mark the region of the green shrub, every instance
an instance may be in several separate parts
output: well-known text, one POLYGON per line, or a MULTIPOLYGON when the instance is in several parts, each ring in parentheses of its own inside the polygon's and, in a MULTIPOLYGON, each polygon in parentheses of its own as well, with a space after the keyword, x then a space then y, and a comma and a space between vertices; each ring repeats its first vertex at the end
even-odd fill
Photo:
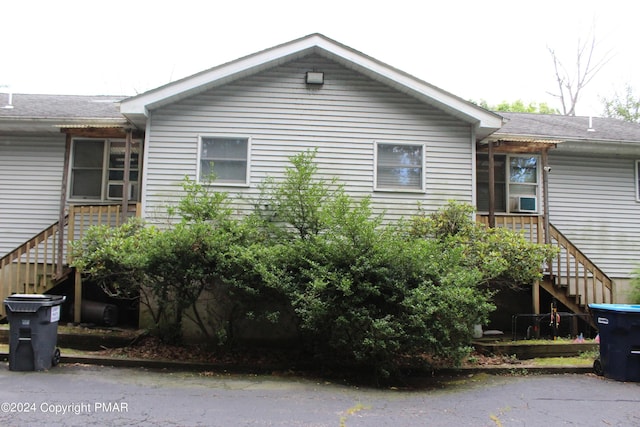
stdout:
POLYGON ((185 179, 183 199, 169 213, 182 219, 165 231, 132 223, 116 229, 93 229, 76 247, 76 265, 116 296, 130 296, 139 290, 155 300, 155 323, 167 340, 179 340, 183 317, 193 320, 207 338, 223 339, 231 337, 233 316, 260 317, 276 322, 284 310, 293 315, 303 346, 322 362, 370 368, 378 377, 394 376, 407 361, 424 363, 433 356, 457 364, 468 354, 474 324, 483 324, 494 307, 490 298, 497 287, 527 284, 538 277, 541 263, 550 254, 547 249, 527 243, 522 236, 500 230, 491 230, 473 223, 473 208, 454 202, 432 215, 420 214, 406 223, 386 224, 381 215, 373 215, 369 197, 357 200, 347 195, 337 181, 318 178, 314 150, 291 157, 292 166, 281 181, 267 180, 255 205, 257 212, 242 219, 233 219, 226 194, 212 191, 210 187, 185 179), (197 304, 205 291, 230 309, 214 324, 205 320, 197 304))
POLYGON ((522 234, 511 231, 505 228, 490 228, 473 221, 474 207, 460 202, 452 201, 443 208, 429 215, 423 213, 412 218, 409 223, 411 236, 426 238, 434 238, 450 246, 463 248, 467 264, 484 272, 483 281, 493 289, 497 290, 506 288, 519 289, 529 287, 537 280, 542 279, 542 265, 557 254, 557 248, 532 242, 525 238, 522 234))
MULTIPOLYGON (((148 249, 160 231, 153 227, 145 227, 144 222, 133 218, 119 227, 99 226, 90 227, 82 239, 74 241, 72 245, 71 256, 73 260, 72 265, 88 276, 110 296, 125 299, 137 299, 140 295, 140 286, 147 282, 148 249)), ((148 304, 148 300, 141 301, 148 304)))

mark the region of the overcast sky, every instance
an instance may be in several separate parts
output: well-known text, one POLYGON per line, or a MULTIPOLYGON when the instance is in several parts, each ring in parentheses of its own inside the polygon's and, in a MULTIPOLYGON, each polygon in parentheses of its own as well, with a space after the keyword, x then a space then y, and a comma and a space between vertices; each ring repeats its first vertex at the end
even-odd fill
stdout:
POLYGON ((2 2, 0 22, 0 86, 9 85, 13 93, 133 95, 235 59, 309 34, 318 32, 465 99, 486 100, 491 104, 519 99, 547 103, 556 108, 561 106, 548 92, 558 93, 549 48, 554 48, 566 65, 573 67, 579 40, 586 40, 594 27, 598 44, 596 54, 600 59, 608 53, 613 57, 586 89, 576 111, 580 115, 601 115, 603 107, 599 97, 610 97, 629 83, 640 92, 640 64, 638 26, 640 2, 609 0, 466 1, 292 0, 231 0, 227 1, 157 0, 82 0, 22 0, 2 2))

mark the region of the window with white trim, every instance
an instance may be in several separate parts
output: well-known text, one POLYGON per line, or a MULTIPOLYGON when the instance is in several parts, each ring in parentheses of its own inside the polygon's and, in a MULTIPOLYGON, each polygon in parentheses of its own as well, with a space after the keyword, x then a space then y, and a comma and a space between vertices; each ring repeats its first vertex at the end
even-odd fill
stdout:
POLYGON ((214 179, 216 184, 237 185, 247 185, 249 178, 249 163, 248 159, 249 147, 249 138, 227 137, 211 137, 203 136, 200 138, 199 157, 199 167, 198 178, 200 182, 208 182, 214 179))
POLYGON ((538 212, 539 174, 538 166, 539 162, 537 156, 508 156, 509 162, 509 168, 508 172, 509 178, 509 186, 508 190, 510 199, 510 212, 538 212))
POLYGON ((424 182, 424 146, 421 144, 405 144, 385 143, 377 142, 375 149, 376 151, 375 190, 393 190, 424 191, 425 187, 424 182))
MULTIPOLYGON (((69 189, 69 200, 92 200, 97 201, 122 200, 123 193, 125 166, 125 140, 88 139, 73 139, 70 166, 69 189)), ((133 141, 130 152, 129 175, 129 200, 138 200, 140 173, 140 141, 133 141)))

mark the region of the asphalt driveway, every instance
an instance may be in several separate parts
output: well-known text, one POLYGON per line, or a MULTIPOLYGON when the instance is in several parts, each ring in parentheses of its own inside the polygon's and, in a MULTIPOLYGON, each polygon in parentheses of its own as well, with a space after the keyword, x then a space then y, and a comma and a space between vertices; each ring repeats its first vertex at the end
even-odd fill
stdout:
POLYGON ((587 374, 504 376, 477 374, 422 382, 421 388, 379 390, 286 376, 258 376, 152 371, 140 368, 115 368, 83 365, 63 364, 46 372, 11 372, 4 363, 0 368, 0 425, 13 426, 43 425, 62 426, 134 425, 139 426, 381 426, 623 426, 640 425, 640 384, 618 382, 587 374))

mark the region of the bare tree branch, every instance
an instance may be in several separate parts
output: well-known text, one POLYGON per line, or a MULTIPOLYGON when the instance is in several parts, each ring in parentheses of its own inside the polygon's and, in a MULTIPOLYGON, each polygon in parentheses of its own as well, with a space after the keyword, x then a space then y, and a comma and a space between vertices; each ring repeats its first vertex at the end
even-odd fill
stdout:
POLYGON ((598 59, 595 54, 597 45, 594 28, 592 27, 586 41, 582 42, 579 38, 575 60, 575 69, 573 72, 565 67, 554 49, 548 46, 548 49, 551 55, 553 61, 558 93, 549 93, 560 100, 562 111, 564 115, 574 116, 579 97, 583 90, 612 58, 611 50, 607 52, 598 59))

